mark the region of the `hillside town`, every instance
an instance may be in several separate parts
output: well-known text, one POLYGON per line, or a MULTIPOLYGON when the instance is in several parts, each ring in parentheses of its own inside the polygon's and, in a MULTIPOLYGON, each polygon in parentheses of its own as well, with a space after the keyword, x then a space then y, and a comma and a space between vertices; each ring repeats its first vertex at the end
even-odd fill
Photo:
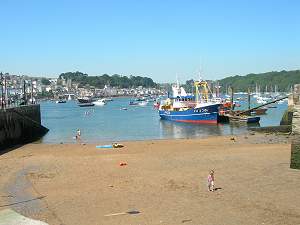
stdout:
POLYGON ((14 75, 6 73, 0 73, 1 77, 1 96, 3 96, 3 104, 21 104, 25 101, 34 102, 38 99, 76 99, 79 97, 83 97, 87 96, 92 97, 107 97, 130 96, 154 96, 167 93, 160 88, 146 87, 141 86, 129 88, 123 88, 107 85, 102 88, 97 88, 88 84, 80 86, 78 82, 71 81, 73 79, 56 78, 34 77, 23 75, 14 75))

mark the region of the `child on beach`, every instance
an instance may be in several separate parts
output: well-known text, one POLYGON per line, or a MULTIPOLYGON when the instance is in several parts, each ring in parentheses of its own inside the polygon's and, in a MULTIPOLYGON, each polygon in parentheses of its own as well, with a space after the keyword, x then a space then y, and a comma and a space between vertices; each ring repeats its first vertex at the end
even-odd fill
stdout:
POLYGON ((214 191, 214 170, 212 170, 209 172, 208 179, 208 191, 214 191))

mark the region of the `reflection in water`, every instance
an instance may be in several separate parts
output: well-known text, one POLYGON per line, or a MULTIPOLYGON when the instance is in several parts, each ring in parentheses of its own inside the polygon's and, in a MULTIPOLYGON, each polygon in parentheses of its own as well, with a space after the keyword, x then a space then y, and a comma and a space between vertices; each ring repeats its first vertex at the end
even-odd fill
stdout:
POLYGON ((164 120, 160 120, 160 125, 161 137, 176 138, 191 138, 208 136, 213 135, 222 135, 222 125, 200 124, 185 123, 170 121, 164 120))
POLYGON ((229 129, 229 133, 224 134, 226 135, 233 135, 241 133, 244 133, 248 131, 248 128, 259 127, 260 127, 260 123, 244 123, 232 122, 234 123, 229 123, 224 125, 224 127, 228 127, 229 129))
POLYGON ((192 138, 212 136, 229 135, 233 135, 247 132, 249 127, 258 127, 261 125, 258 123, 251 124, 243 123, 230 123, 214 125, 208 124, 200 124, 184 123, 164 120, 160 120, 160 129, 161 135, 160 133, 161 138, 192 138))

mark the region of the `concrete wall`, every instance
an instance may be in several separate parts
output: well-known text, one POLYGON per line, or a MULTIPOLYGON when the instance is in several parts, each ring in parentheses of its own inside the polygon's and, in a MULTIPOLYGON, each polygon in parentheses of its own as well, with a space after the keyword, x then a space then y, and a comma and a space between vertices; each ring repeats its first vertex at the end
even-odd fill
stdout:
POLYGON ((38 139, 48 132, 48 129, 41 125, 40 106, 38 105, 31 105, 27 106, 22 106, 14 108, 4 109, 6 110, 0 110, 0 150, 3 150, 9 147, 16 145, 28 143, 34 141, 38 139))

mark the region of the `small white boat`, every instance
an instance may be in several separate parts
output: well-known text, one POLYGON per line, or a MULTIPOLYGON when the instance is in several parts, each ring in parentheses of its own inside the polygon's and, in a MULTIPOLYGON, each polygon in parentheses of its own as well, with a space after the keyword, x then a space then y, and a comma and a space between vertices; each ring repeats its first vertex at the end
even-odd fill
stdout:
POLYGON ((140 106, 145 106, 149 103, 146 101, 142 101, 137 104, 140 106))
POLYGON ((57 104, 62 103, 66 103, 66 100, 57 100, 56 102, 57 104))
POLYGON ((266 104, 268 99, 263 97, 258 97, 256 100, 258 104, 266 104))
POLYGON ((257 103, 260 104, 265 104, 268 103, 264 100, 257 100, 257 103))
POLYGON ((106 104, 105 100, 101 99, 98 100, 93 102, 93 104, 95 104, 97 106, 104 106, 106 104))
POLYGON ((111 98, 103 98, 102 100, 105 102, 113 101, 113 99, 111 98))

